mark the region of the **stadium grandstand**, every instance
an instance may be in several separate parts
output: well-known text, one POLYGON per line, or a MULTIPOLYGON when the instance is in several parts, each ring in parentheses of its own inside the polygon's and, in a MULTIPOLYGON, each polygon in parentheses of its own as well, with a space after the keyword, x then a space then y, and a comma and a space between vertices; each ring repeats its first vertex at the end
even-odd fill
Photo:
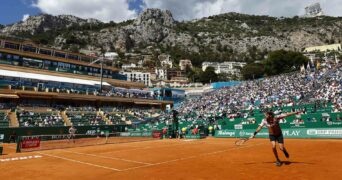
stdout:
POLYGON ((118 73, 118 69, 114 68, 110 65, 104 64, 102 74, 100 65, 92 62, 97 61, 96 57, 88 56, 39 46, 30 41, 16 40, 0 39, 0 101, 1 105, 0 122, 0 126, 4 128, 52 127, 81 126, 124 125, 142 121, 144 120, 140 117, 135 117, 132 108, 134 107, 151 109, 165 109, 166 105, 173 105, 171 101, 158 100, 149 90, 144 90, 144 85, 140 83, 128 82, 126 77, 118 73), (117 111, 101 111, 101 107, 108 107, 117 111))
MULTIPOLYGON (((63 168, 64 161, 75 163, 83 168, 90 166, 98 173, 100 168, 113 171, 128 171, 133 169, 158 167, 163 164, 200 158, 222 153, 233 159, 234 150, 262 145, 259 138, 250 142, 251 146, 236 147, 234 143, 236 139, 250 138, 265 117, 265 112, 273 112, 276 116, 296 111, 297 115, 284 118, 279 121, 284 138, 342 138, 342 65, 335 62, 322 63, 318 68, 309 68, 303 72, 294 72, 248 81, 212 84, 210 92, 206 89, 194 96, 186 96, 184 90, 169 88, 156 88, 150 91, 144 88, 143 84, 125 81, 115 68, 104 66, 106 72, 102 82, 99 64, 91 64, 96 58, 50 49, 51 53, 44 53, 45 49, 22 42, 1 40, 0 54, 0 141, 5 143, 5 153, 12 152, 11 157, 16 152, 29 153, 33 151, 40 155, 34 157, 50 157, 58 160, 52 166, 57 169, 63 168), (154 143, 157 139, 184 138, 184 141, 161 141, 154 143), (122 144, 120 143, 140 142, 133 145, 122 144), (132 158, 143 159, 143 161, 129 160, 132 158), (116 156, 107 156, 106 153, 112 153, 116 156), (112 169, 112 164, 120 166, 112 169), (235 138, 231 139, 223 141, 222 138, 235 138), (141 153, 128 153, 134 150, 141 153), (234 144, 229 147, 226 142, 234 144), (157 149, 157 153, 149 149, 157 149), (72 150, 62 150, 68 147, 72 150), (173 156, 177 159, 168 159, 173 156), (132 163, 128 167, 126 163, 132 163)), ((267 130, 263 128, 257 137, 264 138, 268 136, 267 130)), ((15 158, 0 159, 0 163, 15 160, 15 158)), ((51 163, 49 158, 43 159, 42 165, 51 163)), ((217 162, 217 160, 208 160, 207 164, 217 162)), ((39 165, 33 163, 28 169, 39 165)), ((0 144, 0 155, 3 150, 0 144)), ((254 153, 259 150, 253 148, 254 153)))

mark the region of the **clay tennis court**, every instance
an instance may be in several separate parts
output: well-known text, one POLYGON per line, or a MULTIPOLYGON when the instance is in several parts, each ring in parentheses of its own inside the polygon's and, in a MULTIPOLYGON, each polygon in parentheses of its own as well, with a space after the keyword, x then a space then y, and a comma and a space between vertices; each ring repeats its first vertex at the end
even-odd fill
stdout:
MULTIPOLYGON (((256 179, 266 178, 279 179, 342 179, 341 167, 342 163, 342 140, 294 139, 285 139, 286 146, 291 156, 289 160, 284 162, 282 166, 278 167, 273 164, 274 160, 269 141, 265 139, 254 139, 239 147, 234 145, 234 139, 208 138, 199 140, 180 140, 170 139, 92 146, 50 150, 22 153, 15 153, 15 144, 4 144, 4 151, 5 155, 1 156, 2 160, 6 159, 9 161, 0 161, 0 175, 1 179, 80 179, 256 179), (25 159, 19 157, 30 157, 25 159)), ((286 160, 281 152, 280 159, 286 160)))

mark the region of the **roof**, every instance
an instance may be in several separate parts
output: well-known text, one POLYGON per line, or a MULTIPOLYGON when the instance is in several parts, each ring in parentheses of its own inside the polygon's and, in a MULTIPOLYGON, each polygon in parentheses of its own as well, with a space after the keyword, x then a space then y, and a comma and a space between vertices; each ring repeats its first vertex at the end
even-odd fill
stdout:
MULTIPOLYGON (((26 72, 14 71, 0 69, 0 75, 2 76, 15 77, 19 78, 36 79, 40 80, 49 81, 62 82, 76 84, 91 85, 93 86, 102 84, 99 82, 101 81, 97 81, 81 79, 65 77, 49 75, 44 74, 30 73, 26 72)), ((104 85, 110 86, 111 85, 106 82, 103 82, 103 86, 104 85)))

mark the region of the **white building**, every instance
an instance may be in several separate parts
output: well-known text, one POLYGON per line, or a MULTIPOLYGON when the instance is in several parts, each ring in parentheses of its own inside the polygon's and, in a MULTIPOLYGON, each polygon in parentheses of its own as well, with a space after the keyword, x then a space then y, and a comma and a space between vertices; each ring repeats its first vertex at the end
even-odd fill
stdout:
POLYGON ((304 52, 313 52, 318 51, 322 52, 331 51, 340 51, 342 50, 341 48, 341 44, 333 44, 329 45, 325 45, 319 46, 308 47, 304 49, 304 52))
POLYGON ((312 17, 323 16, 324 14, 322 9, 319 3, 315 3, 315 4, 310 5, 306 7, 305 8, 305 16, 308 17, 312 17))
POLYGON ((161 69, 163 68, 157 69, 158 68, 155 69, 156 79, 166 80, 167 78, 167 70, 165 69, 161 69))
POLYGON ((127 76, 127 81, 136 82, 141 82, 145 84, 146 86, 150 87, 152 86, 151 79, 151 74, 146 72, 137 72, 131 71, 133 72, 119 72, 122 74, 127 76))
POLYGON ((114 60, 118 58, 118 54, 115 52, 106 52, 105 55, 105 59, 114 60))
POLYGON ((170 55, 162 54, 163 55, 159 55, 158 58, 161 63, 161 65, 162 67, 171 68, 173 67, 171 57, 170 59, 170 55))
POLYGON ((124 64, 122 65, 122 69, 125 70, 133 68, 136 68, 137 67, 136 64, 132 63, 130 64, 124 64))
POLYGON ((225 62, 221 63, 215 62, 203 62, 202 65, 202 70, 205 71, 207 67, 211 67, 215 68, 215 73, 219 74, 221 73, 225 73, 235 75, 240 75, 240 69, 246 65, 246 63, 242 62, 225 62))
POLYGON ((192 64, 190 60, 186 59, 182 59, 184 60, 180 60, 179 65, 181 70, 186 70, 186 68, 188 65, 191 69, 192 68, 192 64))

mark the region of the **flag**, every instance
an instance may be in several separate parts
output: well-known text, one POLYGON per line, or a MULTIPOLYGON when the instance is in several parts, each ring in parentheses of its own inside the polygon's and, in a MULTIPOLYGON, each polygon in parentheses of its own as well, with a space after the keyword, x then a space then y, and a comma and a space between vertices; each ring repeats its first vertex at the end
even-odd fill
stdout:
POLYGON ((300 68, 300 72, 303 72, 301 73, 305 72, 305 65, 303 64, 300 68))

